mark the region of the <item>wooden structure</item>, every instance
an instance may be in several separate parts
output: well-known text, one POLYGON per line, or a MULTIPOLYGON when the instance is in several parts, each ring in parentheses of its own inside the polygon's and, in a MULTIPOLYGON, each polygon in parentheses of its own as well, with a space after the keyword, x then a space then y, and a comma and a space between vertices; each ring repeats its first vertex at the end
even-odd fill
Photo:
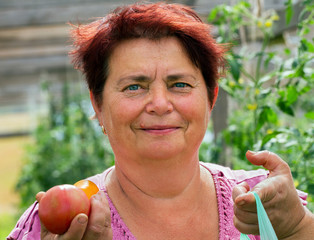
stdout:
MULTIPOLYGON (((76 23, 89 21, 95 17, 103 16, 113 9, 117 6, 134 2, 134 0, 22 0, 0 0, 0 135, 10 134, 16 132, 24 132, 34 127, 36 123, 35 113, 40 109, 45 109, 43 98, 41 94, 41 83, 45 80, 49 78, 57 83, 61 83, 66 80, 74 81, 81 78, 78 72, 72 68, 67 55, 69 48, 68 34, 69 30, 68 22, 76 23), (15 113, 21 114, 12 121, 9 115, 15 113), (20 119, 19 123, 15 122, 20 119)), ((178 0, 173 2, 188 4, 194 7, 197 12, 205 19, 212 8, 218 4, 237 2, 233 0, 178 0)), ((282 8, 285 0, 267 0, 265 3, 265 8, 273 8, 277 9, 282 8)), ((221 93, 221 100, 225 106, 221 112, 221 116, 225 120, 227 108, 226 97, 221 93)), ((223 121, 217 121, 223 124, 218 130, 222 128, 227 124, 223 121)), ((250 0, 254 2, 257 0, 250 0)))

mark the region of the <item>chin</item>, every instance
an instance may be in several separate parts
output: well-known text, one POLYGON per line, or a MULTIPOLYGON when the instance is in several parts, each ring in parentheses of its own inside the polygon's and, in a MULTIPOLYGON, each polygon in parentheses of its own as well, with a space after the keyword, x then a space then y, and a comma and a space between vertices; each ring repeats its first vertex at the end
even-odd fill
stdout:
POLYGON ((146 151, 143 149, 141 149, 145 151, 142 151, 142 156, 147 159, 162 161, 163 160, 167 160, 175 158, 182 154, 184 150, 184 149, 182 146, 181 148, 177 146, 173 147, 172 148, 170 144, 169 145, 159 146, 154 146, 150 148, 149 147, 146 151))

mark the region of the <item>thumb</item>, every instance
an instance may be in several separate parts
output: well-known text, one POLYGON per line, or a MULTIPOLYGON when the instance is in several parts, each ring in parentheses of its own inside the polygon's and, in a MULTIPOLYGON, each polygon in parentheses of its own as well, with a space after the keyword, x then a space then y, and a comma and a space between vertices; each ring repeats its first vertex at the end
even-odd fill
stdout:
POLYGON ((232 197, 234 202, 237 203, 240 201, 239 196, 242 200, 242 196, 249 192, 250 190, 250 188, 248 184, 249 183, 243 182, 239 184, 234 187, 232 193, 232 197))
POLYGON ((290 169, 287 163, 283 160, 277 155, 273 153, 266 150, 264 151, 255 152, 251 151, 247 151, 246 156, 249 161, 253 164, 258 166, 262 166, 270 171, 270 176, 282 174, 290 174, 290 169))
POLYGON ((36 194, 36 199, 39 203, 40 201, 45 194, 45 192, 41 192, 43 191, 39 192, 36 194))
POLYGON ((262 166, 269 170, 269 174, 267 178, 256 185, 253 189, 259 196, 262 202, 269 201, 275 197, 282 184, 288 181, 288 183, 293 185, 292 177, 290 169, 288 164, 277 155, 273 153, 268 151, 264 151, 256 152, 248 151, 246 154, 247 159, 254 165, 262 166))

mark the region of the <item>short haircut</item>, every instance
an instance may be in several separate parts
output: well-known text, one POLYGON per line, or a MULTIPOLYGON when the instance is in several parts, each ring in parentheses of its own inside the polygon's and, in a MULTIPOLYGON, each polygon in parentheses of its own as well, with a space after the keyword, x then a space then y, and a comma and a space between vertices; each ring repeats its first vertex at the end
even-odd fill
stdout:
POLYGON ((214 91, 221 73, 221 69, 224 69, 225 61, 224 56, 226 49, 223 45, 217 44, 210 32, 210 25, 203 22, 193 9, 189 7, 178 4, 169 4, 161 2, 157 3, 137 3, 130 5, 119 7, 105 17, 85 25, 76 26, 72 29, 71 34, 73 41, 73 49, 70 53, 75 68, 79 69, 84 73, 89 89, 93 94, 97 104, 101 105, 104 86, 109 73, 109 59, 111 54, 115 47, 123 40, 140 38, 157 39, 174 36, 181 42, 193 64, 199 68, 205 80, 210 102, 213 103, 214 91))

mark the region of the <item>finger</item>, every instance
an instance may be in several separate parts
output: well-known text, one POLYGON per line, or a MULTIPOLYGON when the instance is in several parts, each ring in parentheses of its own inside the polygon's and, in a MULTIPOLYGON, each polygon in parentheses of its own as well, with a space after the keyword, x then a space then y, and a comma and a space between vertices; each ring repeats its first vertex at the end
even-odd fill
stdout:
POLYGON ((107 198, 104 192, 103 191, 99 191, 98 193, 91 197, 91 208, 90 219, 84 236, 84 240, 107 239, 112 239, 111 218, 110 214, 110 210, 107 198))
POLYGON ((261 165, 270 171, 268 178, 256 185, 252 190, 256 192, 259 196, 263 204, 268 202, 275 198, 279 194, 283 194, 282 189, 285 189, 285 186, 293 186, 293 181, 290 169, 287 163, 281 159, 278 155, 268 151, 261 151, 256 153, 248 151, 246 155, 247 159, 254 165, 261 165))
POLYGON ((82 213, 75 216, 75 217, 72 221, 70 226, 66 233, 62 235, 60 235, 54 234, 48 231, 45 226, 41 223, 41 239, 50 240, 50 239, 57 240, 78 240, 83 238, 86 227, 87 227, 88 219, 87 215, 86 215, 82 213))
POLYGON ((254 195, 249 191, 250 189, 249 185, 245 182, 244 182, 237 185, 233 188, 232 194, 233 200, 235 204, 235 207, 239 208, 242 210, 253 212, 256 212, 256 208, 254 195))
POLYGON ((250 188, 248 184, 249 183, 243 182, 239 184, 234 187, 232 193, 232 197, 234 202, 237 203, 238 201, 236 200, 238 196, 239 196, 246 193, 250 190, 250 188))
POLYGON ((234 225, 241 233, 248 234, 259 235, 259 228, 257 224, 247 224, 241 221, 235 216, 234 215, 233 220, 234 225))
POLYGON ((244 193, 238 196, 235 200, 235 206, 244 211, 252 212, 256 212, 256 201, 255 197, 252 192, 256 192, 261 200, 265 208, 273 208, 274 206, 273 205, 278 201, 272 201, 276 198, 277 200, 279 196, 278 197, 279 192, 278 190, 282 184, 285 180, 279 180, 283 178, 281 177, 274 177, 267 179, 259 183, 253 188, 251 192, 244 193))
POLYGON ((234 214, 238 220, 244 223, 249 224, 258 224, 257 212, 256 211, 254 212, 246 211, 239 208, 234 205, 234 214))
POLYGON ((36 195, 36 199, 39 203, 41 199, 45 194, 45 192, 41 191, 42 192, 38 192, 36 195))
POLYGON ((277 155, 271 152, 267 151, 263 151, 257 152, 247 151, 246 156, 249 161, 253 164, 255 165, 262 166, 267 169, 269 170, 271 175, 276 174, 276 175, 281 174, 285 174, 290 173, 290 169, 287 163, 284 161, 277 155))
POLYGON ((57 239, 64 240, 78 240, 83 238, 88 222, 88 216, 85 214, 81 213, 76 216, 75 217, 72 221, 70 226, 66 233, 61 236, 57 239))

